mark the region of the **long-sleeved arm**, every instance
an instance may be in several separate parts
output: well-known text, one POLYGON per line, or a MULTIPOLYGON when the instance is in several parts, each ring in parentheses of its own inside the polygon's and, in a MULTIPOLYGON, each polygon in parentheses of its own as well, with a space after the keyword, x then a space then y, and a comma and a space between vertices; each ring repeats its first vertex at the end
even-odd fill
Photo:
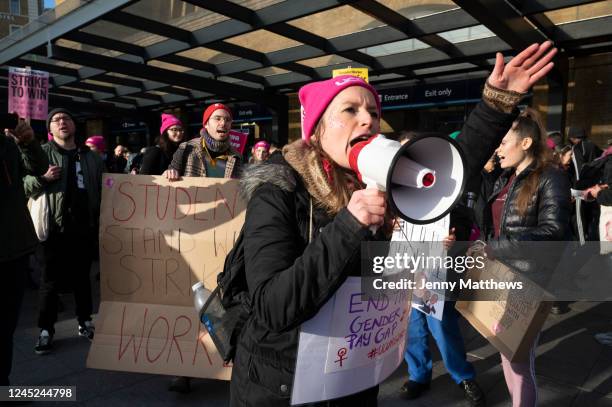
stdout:
POLYGON ((467 178, 477 177, 481 172, 485 164, 499 145, 502 139, 511 127, 513 121, 516 117, 518 112, 506 113, 496 110, 483 101, 481 101, 472 112, 465 123, 460 135, 457 140, 461 147, 466 158, 467 178))
POLYGON ((49 166, 49 162, 47 156, 38 142, 34 140, 30 143, 28 145, 20 146, 21 158, 21 173, 23 177, 24 187, 25 193, 27 197, 36 196, 41 193, 43 186, 41 178, 42 176, 47 170, 49 166))
POLYGON ((293 328, 314 316, 347 277, 349 264, 360 249, 360 245, 369 233, 346 209, 341 210, 331 223, 305 248, 296 223, 294 194, 282 191, 279 187, 268 184, 260 187, 249 203, 244 227, 246 276, 255 317, 271 331, 280 332, 293 328))

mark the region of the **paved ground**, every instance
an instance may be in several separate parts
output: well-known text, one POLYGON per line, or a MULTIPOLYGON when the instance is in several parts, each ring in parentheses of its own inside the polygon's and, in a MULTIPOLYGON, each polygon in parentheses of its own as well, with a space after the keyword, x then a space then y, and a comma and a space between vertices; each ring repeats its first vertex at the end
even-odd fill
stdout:
MULTIPOLYGON (((37 291, 30 289, 26 292, 18 329, 15 336, 15 351, 13 372, 11 378, 13 385, 74 385, 77 389, 78 401, 69 405, 98 406, 227 406, 229 386, 226 382, 199 379, 193 382, 192 393, 185 395, 166 391, 170 379, 166 376, 86 369, 85 365, 89 342, 76 335, 76 322, 73 318, 73 299, 69 294, 62 297, 66 311, 60 314, 60 322, 56 325, 55 350, 51 355, 37 356, 33 350, 38 332, 36 327, 37 291)), ((592 337, 595 333, 612 330, 612 303, 573 303, 571 312, 561 316, 549 316, 537 350, 536 368, 541 406, 561 407, 568 406, 612 406, 612 348, 601 345, 592 337)), ((379 407, 411 406, 417 407, 432 406, 441 407, 462 405, 462 392, 451 381, 439 357, 435 353, 434 376, 431 390, 419 400, 407 401, 399 399, 398 390, 405 379, 405 364, 381 385, 379 407)), ((462 321, 466 347, 478 373, 477 380, 486 392, 489 406, 509 406, 510 402, 504 382, 498 353, 466 323, 462 321)), ((98 284, 94 283, 95 291, 98 297, 98 284)), ((43 402, 36 402, 34 406, 43 406, 43 402)))

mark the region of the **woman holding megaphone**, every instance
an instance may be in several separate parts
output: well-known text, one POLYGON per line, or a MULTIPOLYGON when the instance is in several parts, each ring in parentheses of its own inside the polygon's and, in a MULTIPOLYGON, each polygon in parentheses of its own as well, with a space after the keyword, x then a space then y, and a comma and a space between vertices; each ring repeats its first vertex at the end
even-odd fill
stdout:
MULTIPOLYGON (((302 110, 302 139, 284 147, 282 163, 256 166, 246 170, 241 180, 244 196, 248 203, 243 231, 246 278, 253 311, 242 331, 234 361, 231 384, 231 406, 285 406, 290 404, 296 361, 300 325, 313 317, 335 293, 350 273, 359 273, 361 241, 390 238, 387 219, 393 219, 388 213, 384 194, 376 189, 364 189, 349 165, 349 154, 353 145, 379 133, 381 113, 380 100, 375 89, 361 78, 345 75, 301 87, 299 94, 302 110), (370 230, 371 226, 379 227, 375 237, 370 230)), ((466 123, 459 142, 464 151, 470 173, 478 173, 508 130, 516 117, 515 106, 528 89, 552 68, 551 60, 556 50, 547 42, 540 45, 534 44, 505 64, 501 54, 497 55, 495 67, 485 86, 484 101, 477 106, 466 123)), ((354 394, 317 405, 350 406, 375 406, 378 390, 376 386, 354 394)))

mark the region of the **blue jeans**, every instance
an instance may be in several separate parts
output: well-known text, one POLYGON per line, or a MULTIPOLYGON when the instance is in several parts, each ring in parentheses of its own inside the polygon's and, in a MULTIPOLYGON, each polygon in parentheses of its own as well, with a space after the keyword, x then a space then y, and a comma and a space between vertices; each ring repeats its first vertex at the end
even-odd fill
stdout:
POLYGON ((463 341, 457 320, 458 314, 454 306, 455 302, 445 302, 442 322, 415 309, 411 310, 411 315, 408 327, 408 342, 405 354, 405 359, 408 365, 409 380, 425 384, 431 382, 432 370, 432 361, 428 343, 429 333, 433 335, 445 365, 452 379, 457 383, 474 378, 475 374, 473 366, 467 361, 463 341))

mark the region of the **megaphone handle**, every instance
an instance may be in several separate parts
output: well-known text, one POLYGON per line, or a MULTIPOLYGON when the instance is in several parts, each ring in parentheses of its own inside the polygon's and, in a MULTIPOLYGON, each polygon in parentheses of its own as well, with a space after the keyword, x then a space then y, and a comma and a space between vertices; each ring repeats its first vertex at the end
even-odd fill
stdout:
MULTIPOLYGON (((366 181, 366 189, 378 189, 377 184, 374 182, 370 182, 366 181)), ((375 235, 378 229, 378 226, 372 225, 369 228, 373 235, 375 235)))

